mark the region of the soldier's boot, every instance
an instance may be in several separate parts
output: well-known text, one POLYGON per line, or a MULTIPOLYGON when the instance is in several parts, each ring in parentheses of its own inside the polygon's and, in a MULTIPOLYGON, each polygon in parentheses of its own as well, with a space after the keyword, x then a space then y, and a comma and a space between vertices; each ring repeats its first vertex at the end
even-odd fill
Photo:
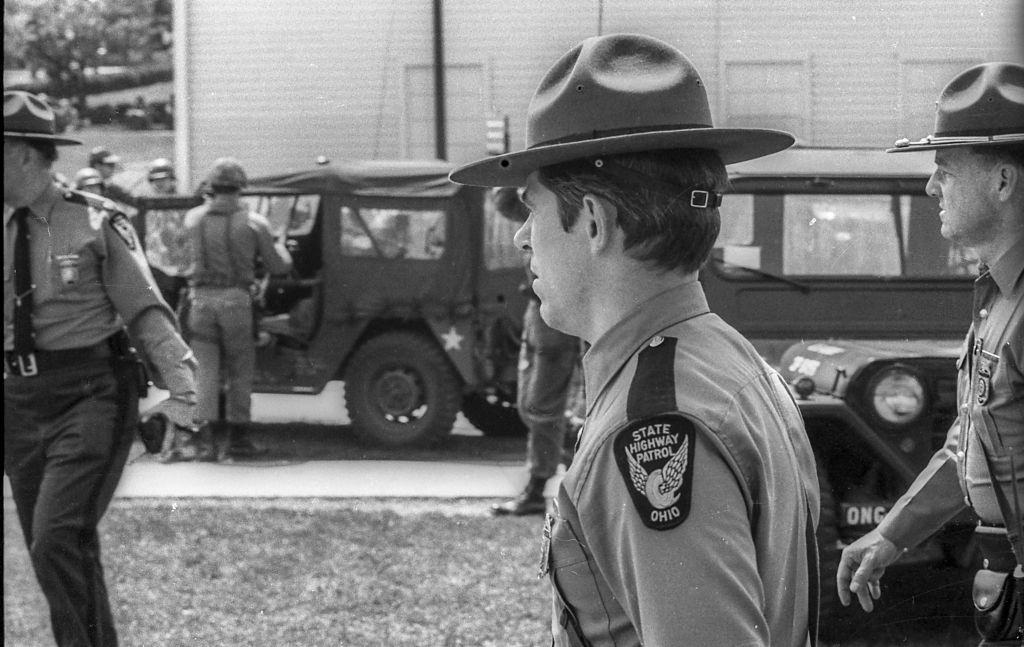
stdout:
POLYGON ((522 493, 513 499, 491 507, 492 514, 496 516, 520 516, 540 514, 544 514, 547 508, 547 504, 544 493, 547 478, 530 477, 522 493))
POLYGON ((194 434, 193 441, 196 449, 194 461, 202 462, 216 462, 218 455, 217 448, 215 443, 214 434, 214 430, 210 422, 200 426, 198 431, 194 434))
POLYGON ((245 425, 237 424, 229 424, 229 441, 227 451, 229 457, 236 458, 251 458, 261 456, 267 453, 267 449, 254 443, 249 436, 248 431, 245 425))

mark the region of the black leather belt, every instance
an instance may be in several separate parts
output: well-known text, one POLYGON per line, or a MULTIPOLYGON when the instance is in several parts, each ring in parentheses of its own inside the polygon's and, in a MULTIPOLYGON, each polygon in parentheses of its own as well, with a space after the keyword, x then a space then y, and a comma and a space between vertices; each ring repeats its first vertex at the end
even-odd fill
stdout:
POLYGON ((1013 570, 1017 563, 1005 527, 980 523, 975 530, 974 538, 983 559, 984 568, 996 571, 1008 572, 1013 570))
POLYGON ((42 350, 38 349, 27 355, 19 355, 12 351, 4 351, 5 370, 8 375, 24 377, 32 377, 40 374, 59 369, 66 369, 73 366, 114 357, 114 336, 91 346, 68 349, 54 350, 42 350))

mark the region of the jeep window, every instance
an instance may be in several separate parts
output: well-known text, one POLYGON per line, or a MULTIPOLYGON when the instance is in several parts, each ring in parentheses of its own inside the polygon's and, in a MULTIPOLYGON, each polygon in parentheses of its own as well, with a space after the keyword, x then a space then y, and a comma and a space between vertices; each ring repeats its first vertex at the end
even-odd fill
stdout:
POLYGON ((446 243, 445 212, 440 210, 419 210, 363 207, 356 209, 346 206, 341 209, 342 230, 341 235, 341 248, 343 253, 350 256, 376 256, 392 259, 401 258, 419 260, 432 260, 442 257, 446 243))
POLYGON ((976 274, 977 258, 971 251, 949 243, 940 235, 937 202, 926 195, 859 194, 806 194, 802 193, 768 194, 725 194, 720 210, 722 223, 714 257, 723 262, 718 265, 726 276, 748 278, 752 276, 831 277, 837 276, 874 278, 881 277, 947 278, 976 274))
POLYGON ((899 276, 901 272, 900 241, 892 211, 892 197, 888 195, 808 195, 792 194, 784 197, 783 248, 783 274, 796 276, 831 275, 899 276))
POLYGON ((511 268, 518 268, 523 266, 523 256, 513 243, 514 234, 521 225, 500 215, 489 198, 484 199, 484 254, 485 265, 488 270, 493 270, 511 268))
POLYGON ((146 211, 144 229, 145 233, 144 248, 149 265, 173 276, 183 276, 192 273, 192 239, 184 233, 184 219, 187 209, 151 209, 146 211))
POLYGON ((267 218, 273 235, 278 238, 284 232, 287 237, 302 236, 307 235, 311 232, 316 221, 316 215, 319 208, 320 196, 315 194, 309 195, 255 195, 243 196, 242 201, 252 210, 267 218))

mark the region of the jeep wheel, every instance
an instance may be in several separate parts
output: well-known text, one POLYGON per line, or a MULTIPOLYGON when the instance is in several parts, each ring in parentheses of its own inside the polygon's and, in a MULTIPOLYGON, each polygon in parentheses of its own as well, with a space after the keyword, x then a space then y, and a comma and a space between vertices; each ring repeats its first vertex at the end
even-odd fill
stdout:
POLYGON ((830 641, 839 639, 848 628, 849 616, 848 609, 839 602, 836 581, 836 575, 842 551, 838 527, 838 510, 833 491, 826 471, 820 459, 816 461, 820 492, 820 515, 817 536, 819 559, 819 592, 820 600, 818 633, 821 638, 830 641))
POLYGON ((365 342, 354 354, 345 376, 346 404, 354 432, 365 440, 382 445, 395 446, 434 442, 448 435, 453 427, 460 403, 459 379, 447 358, 433 341, 415 333, 400 331, 384 333, 365 342))
POLYGON ((521 437, 527 435, 527 429, 518 415, 514 400, 500 393, 473 392, 463 397, 462 412, 469 422, 486 436, 497 437, 521 437))

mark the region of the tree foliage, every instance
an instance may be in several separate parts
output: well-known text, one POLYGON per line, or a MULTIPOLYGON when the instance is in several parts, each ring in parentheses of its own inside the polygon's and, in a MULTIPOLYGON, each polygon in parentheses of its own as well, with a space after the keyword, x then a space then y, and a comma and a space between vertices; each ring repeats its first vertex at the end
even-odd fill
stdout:
POLYGON ((4 33, 4 69, 28 68, 34 77, 41 71, 45 76, 52 93, 62 96, 80 96, 84 94, 86 77, 101 65, 139 65, 152 64, 156 55, 169 47, 170 19, 170 2, 162 0, 5 0, 4 33))

